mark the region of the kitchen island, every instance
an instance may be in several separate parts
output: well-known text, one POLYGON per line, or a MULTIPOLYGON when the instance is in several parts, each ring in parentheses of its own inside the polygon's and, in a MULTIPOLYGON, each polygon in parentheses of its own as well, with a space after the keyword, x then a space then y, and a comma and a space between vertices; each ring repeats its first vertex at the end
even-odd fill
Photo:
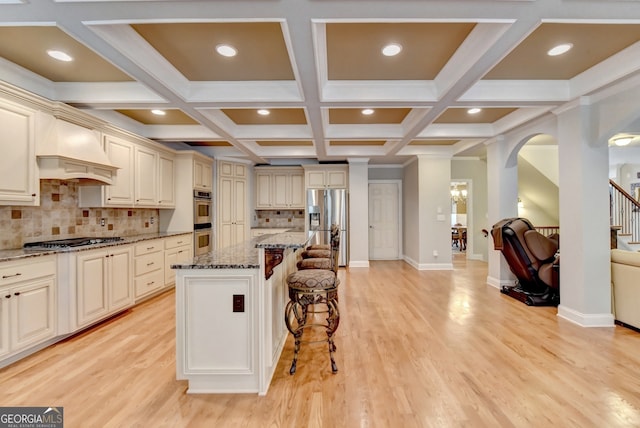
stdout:
POLYGON ((188 393, 251 393, 266 394, 287 336, 287 331, 284 322, 284 309, 287 299, 286 276, 296 269, 297 249, 304 248, 313 235, 302 232, 287 232, 257 237, 237 245, 221 249, 196 257, 190 261, 170 266, 176 271, 176 378, 189 381, 188 393))

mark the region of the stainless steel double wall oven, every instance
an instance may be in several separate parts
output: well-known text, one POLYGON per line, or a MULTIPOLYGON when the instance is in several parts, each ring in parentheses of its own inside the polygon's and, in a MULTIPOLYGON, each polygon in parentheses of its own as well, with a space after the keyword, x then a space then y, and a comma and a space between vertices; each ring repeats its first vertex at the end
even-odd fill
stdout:
POLYGON ((206 191, 194 190, 194 254, 197 255, 205 254, 213 249, 213 235, 212 226, 213 220, 212 193, 206 191))

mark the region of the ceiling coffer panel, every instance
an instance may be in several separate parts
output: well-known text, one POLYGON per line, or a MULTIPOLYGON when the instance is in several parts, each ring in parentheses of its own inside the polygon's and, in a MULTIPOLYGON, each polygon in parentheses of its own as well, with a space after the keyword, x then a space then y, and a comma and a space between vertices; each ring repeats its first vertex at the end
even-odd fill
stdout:
POLYGON ((475 23, 331 23, 326 25, 328 72, 328 80, 433 80, 473 29, 475 23), (402 45, 402 50, 398 55, 391 57, 382 56, 381 49, 388 43, 396 43, 402 45))
POLYGON ((281 23, 277 22, 239 22, 235 23, 173 23, 139 24, 132 25, 133 29, 137 32, 181 73, 190 81, 246 81, 294 80, 294 74, 282 31, 281 23), (215 49, 218 44, 230 44, 238 51, 235 57, 225 57, 216 53, 215 49))

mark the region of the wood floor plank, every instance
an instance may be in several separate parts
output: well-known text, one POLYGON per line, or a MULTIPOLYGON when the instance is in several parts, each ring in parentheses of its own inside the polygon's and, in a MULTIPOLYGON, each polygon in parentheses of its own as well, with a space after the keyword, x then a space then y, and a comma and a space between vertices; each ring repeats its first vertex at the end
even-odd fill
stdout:
POLYGON ((532 308, 506 296, 486 284, 487 264, 455 257, 453 271, 418 271, 402 261, 372 261, 369 269, 341 270, 340 306, 341 320, 336 336, 338 374, 331 374, 326 344, 303 344, 295 376, 288 375, 294 345, 289 336, 266 397, 250 394, 186 395, 187 382, 175 380, 175 314, 173 292, 168 292, 91 329, 0 370, 0 406, 64 406, 66 427, 296 427, 300 426, 327 427, 621 427, 640 426, 640 333, 622 327, 585 329, 557 317, 555 308, 532 308))

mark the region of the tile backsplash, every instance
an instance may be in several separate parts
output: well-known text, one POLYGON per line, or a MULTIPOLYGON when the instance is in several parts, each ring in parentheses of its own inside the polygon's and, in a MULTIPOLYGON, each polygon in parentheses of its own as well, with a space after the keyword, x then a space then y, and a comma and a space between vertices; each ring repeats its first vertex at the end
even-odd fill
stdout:
POLYGON ((257 222, 256 227, 263 228, 294 228, 303 230, 305 226, 304 219, 305 221, 304 210, 256 210, 257 222))
POLYGON ((72 181, 52 180, 40 180, 40 195, 41 199, 39 207, 10 206, 0 206, 0 249, 11 249, 23 247, 24 243, 30 242, 79 237, 128 236, 144 233, 155 233, 159 231, 158 221, 159 209, 121 208, 79 208, 78 203, 78 184, 72 181), (104 218, 104 226, 100 224, 104 218))

